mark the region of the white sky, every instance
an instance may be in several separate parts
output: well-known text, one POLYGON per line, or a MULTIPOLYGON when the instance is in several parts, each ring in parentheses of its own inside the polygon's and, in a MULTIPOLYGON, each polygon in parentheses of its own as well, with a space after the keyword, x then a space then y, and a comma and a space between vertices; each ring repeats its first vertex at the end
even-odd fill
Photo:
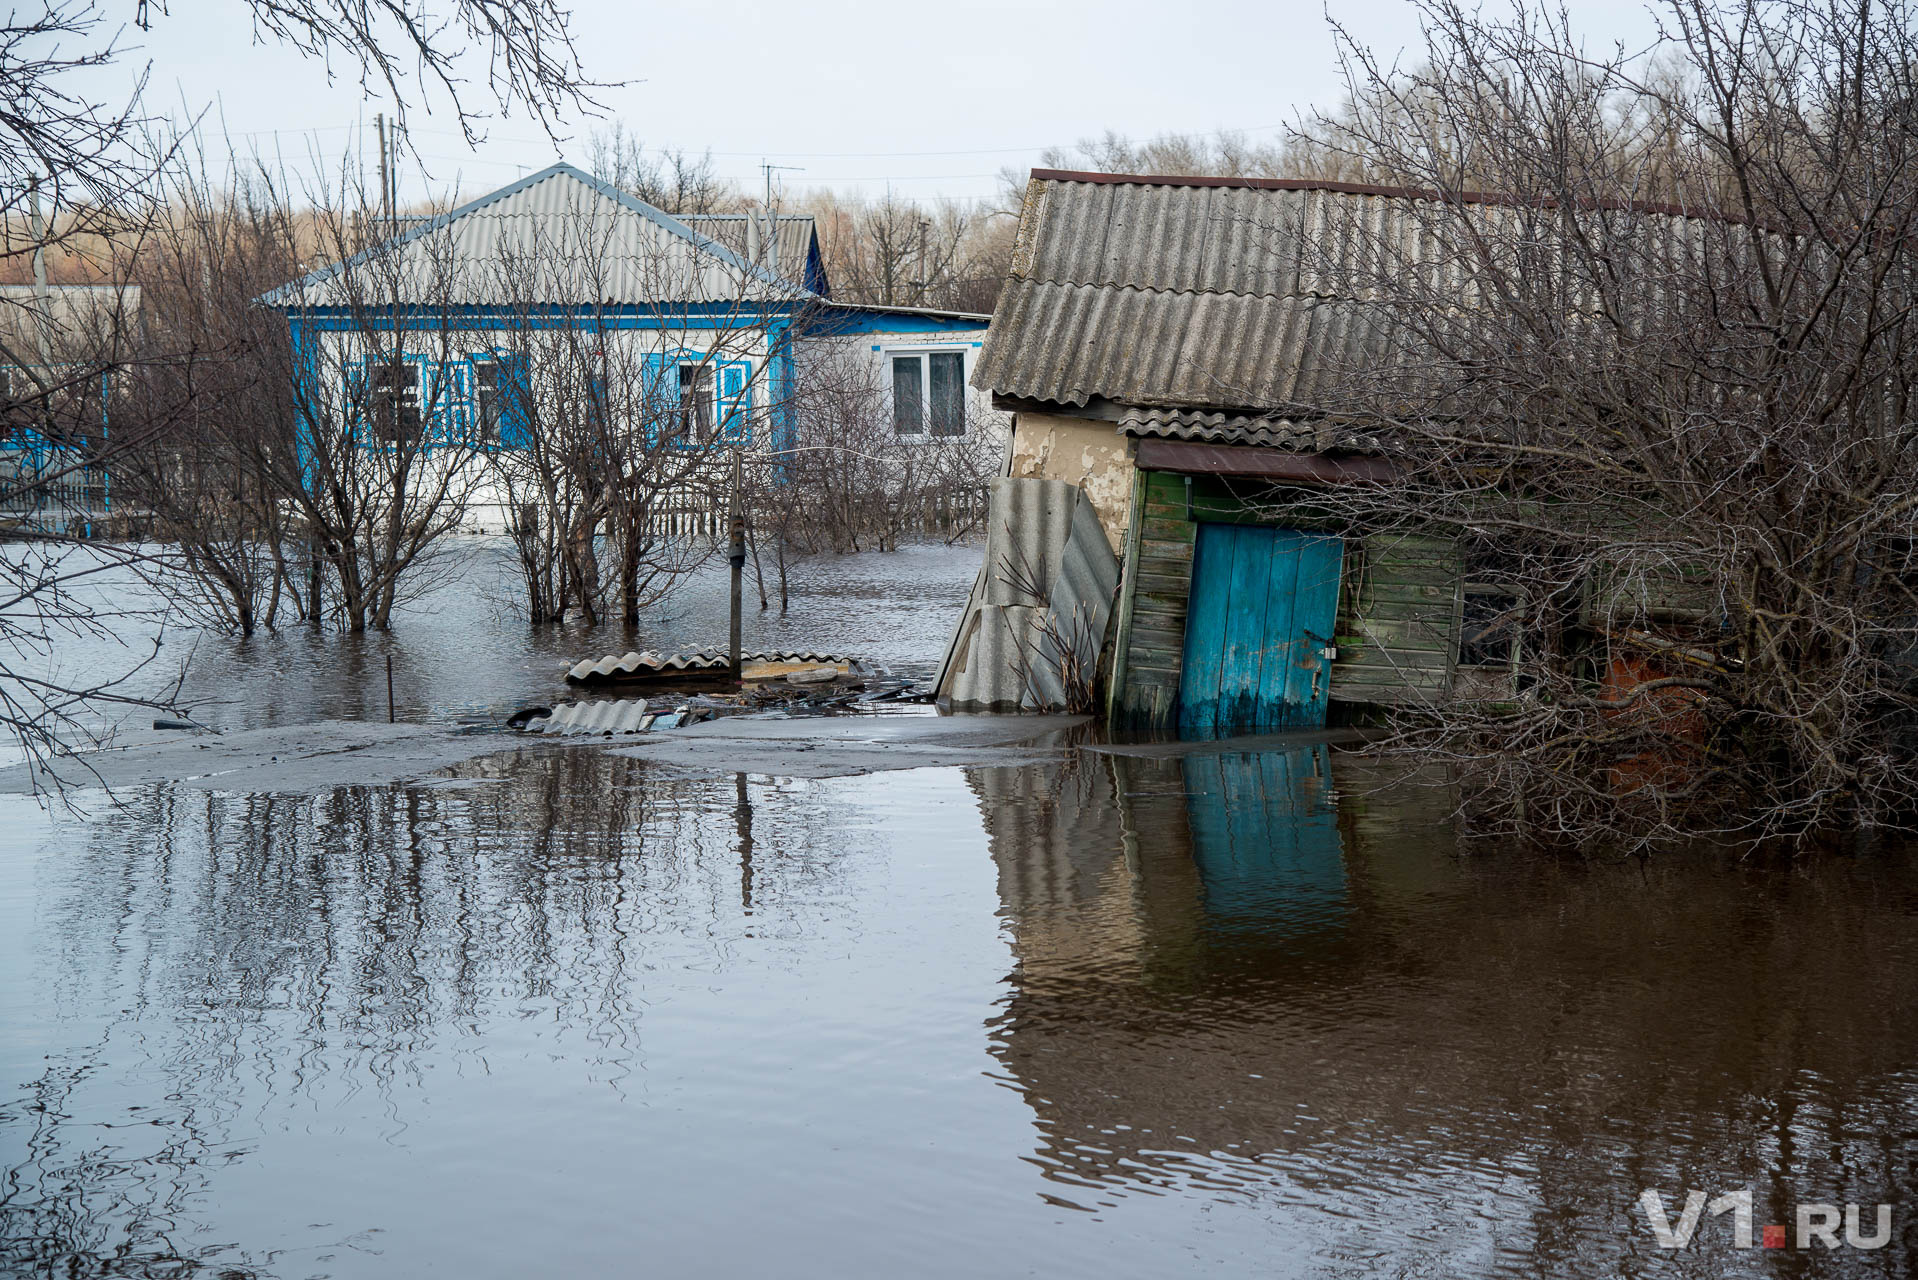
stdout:
MULTIPOLYGON (((824 0, 773 5, 721 0, 668 4, 579 0, 574 23, 589 75, 635 83, 604 93, 607 126, 616 118, 648 146, 713 152, 718 172, 759 190, 761 159, 803 168, 777 175, 788 187, 892 188, 918 198, 995 196, 1001 167, 1028 168, 1042 148, 1111 129, 1132 135, 1236 129, 1269 139, 1302 108, 1337 101, 1339 85, 1325 8, 1316 0, 1239 3, 1222 0, 981 0, 943 5, 824 0)), ((151 61, 150 107, 174 112, 213 104, 209 127, 300 167, 315 150, 330 167, 361 144, 376 157, 371 121, 387 104, 282 47, 254 44, 247 9, 237 0, 176 0, 147 34, 128 28, 120 81, 151 61)), ((571 122, 572 139, 555 145, 524 115, 490 122, 488 142, 470 152, 447 116, 419 111, 411 123, 431 174, 407 173, 402 195, 478 195, 561 157, 584 166, 590 121, 571 122)), ((1401 0, 1334 0, 1334 13, 1378 49, 1395 52, 1418 44, 1416 14, 1401 0)), ((1593 43, 1645 39, 1651 27, 1640 3, 1574 1, 1574 19, 1593 43)), ((492 106, 481 86, 470 102, 492 106)))

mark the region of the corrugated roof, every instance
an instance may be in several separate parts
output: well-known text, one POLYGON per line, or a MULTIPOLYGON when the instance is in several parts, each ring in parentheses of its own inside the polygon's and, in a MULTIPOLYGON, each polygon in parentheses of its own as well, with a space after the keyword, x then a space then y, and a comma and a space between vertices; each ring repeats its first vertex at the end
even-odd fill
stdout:
POLYGON ((693 229, 723 244, 741 257, 790 281, 804 285, 808 262, 816 242, 815 219, 810 215, 777 215, 777 237, 766 236, 767 214, 749 212, 738 214, 683 215, 680 220, 693 229))
POLYGON ((1027 191, 1009 277, 975 373, 975 383, 1004 395, 1079 406, 1098 396, 1130 404, 1214 409, 1316 407, 1344 367, 1374 367, 1392 338, 1389 314, 1375 304, 1362 283, 1381 242, 1417 237, 1392 198, 1332 191, 1091 181, 1035 175, 1027 191))
POLYGON ((1153 408, 1128 410, 1119 421, 1119 431, 1128 435, 1300 449, 1320 448, 1318 425, 1311 421, 1302 422, 1283 417, 1238 415, 1215 412, 1153 408))
POLYGON ((417 226, 342 263, 336 263, 263 296, 262 301, 281 306, 345 305, 368 298, 411 305, 472 304, 699 303, 812 298, 804 289, 769 272, 683 222, 571 166, 559 163, 417 226))
MULTIPOLYGON (((1379 299, 1375 283, 1388 274, 1418 271, 1435 292, 1471 307, 1474 295, 1460 264, 1435 250, 1433 193, 1324 183, 1081 174, 1035 170, 1025 196, 1010 271, 974 374, 974 385, 1008 396, 1078 407, 1097 397, 1140 406, 1317 414, 1333 404, 1347 378, 1391 364, 1412 368, 1408 331, 1379 299)), ((1465 198, 1466 216, 1483 219, 1495 239, 1524 216, 1514 202, 1480 195, 1465 198)), ((1651 224, 1679 231, 1689 216, 1678 210, 1640 209, 1651 224)), ((1693 237, 1683 231, 1668 238, 1676 250, 1693 237)))
POLYGON ((1377 440, 1345 424, 1322 417, 1297 419, 1273 415, 1249 415, 1153 407, 1128 409, 1119 420, 1119 432, 1130 436, 1237 445, 1251 445, 1302 451, 1336 450, 1370 452, 1380 448, 1377 440))
POLYGON ((974 384, 1005 395, 1081 406, 1096 396, 1128 403, 1212 408, 1311 406, 1328 391, 1327 378, 1339 369, 1327 352, 1349 352, 1361 360, 1375 360, 1387 336, 1381 307, 1315 298, 1286 298, 1210 292, 1160 292, 1121 287, 1011 279, 1002 292, 974 378, 974 384))
MULTIPOLYGON (((579 684, 670 676, 676 673, 726 671, 730 666, 729 651, 715 649, 663 654, 653 651, 630 651, 623 655, 608 655, 595 660, 580 660, 564 674, 567 682, 579 684)), ((741 652, 741 662, 774 663, 856 664, 859 660, 846 655, 815 651, 741 652)))
POLYGON ((535 719, 528 724, 527 731, 552 736, 611 735, 639 733, 649 727, 656 714, 650 712, 646 699, 565 703, 555 707, 549 716, 535 719))

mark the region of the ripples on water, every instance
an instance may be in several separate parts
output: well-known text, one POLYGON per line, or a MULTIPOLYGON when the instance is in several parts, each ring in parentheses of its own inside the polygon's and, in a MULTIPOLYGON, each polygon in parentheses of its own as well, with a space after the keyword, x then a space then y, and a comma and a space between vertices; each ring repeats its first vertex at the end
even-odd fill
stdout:
POLYGON ((1912 1261, 1918 883, 1903 860, 1832 860, 1774 872, 1708 859, 1579 866, 1450 846, 1442 788, 1376 791, 1362 762, 1317 749, 1162 760, 1086 755, 1062 767, 922 771, 828 782, 690 782, 592 751, 476 762, 438 785, 263 797, 159 787, 83 823, 12 801, 0 827, 0 1271, 66 1274, 356 1276, 560 1274, 1490 1276, 1908 1275, 1912 1261), (1733 1252, 1721 1218, 1682 1256, 1656 1249, 1635 1205, 1643 1187, 1754 1188, 1761 1225, 1799 1199, 1898 1203, 1899 1240, 1873 1254, 1733 1252))

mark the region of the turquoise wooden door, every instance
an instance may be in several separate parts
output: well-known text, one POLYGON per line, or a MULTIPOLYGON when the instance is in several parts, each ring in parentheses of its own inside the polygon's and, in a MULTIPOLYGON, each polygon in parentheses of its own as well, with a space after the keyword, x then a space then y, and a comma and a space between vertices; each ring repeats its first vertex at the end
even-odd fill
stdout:
POLYGON ((1342 564, 1340 539, 1263 526, 1203 524, 1199 525, 1184 644, 1180 697, 1180 730, 1203 735, 1321 726, 1325 723, 1330 664, 1324 653, 1332 644, 1342 564))

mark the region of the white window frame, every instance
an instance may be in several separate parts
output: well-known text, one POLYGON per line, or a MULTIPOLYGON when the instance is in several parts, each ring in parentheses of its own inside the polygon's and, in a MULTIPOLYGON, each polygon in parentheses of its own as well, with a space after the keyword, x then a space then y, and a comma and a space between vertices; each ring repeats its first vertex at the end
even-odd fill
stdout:
POLYGON ((882 347, 887 406, 894 416, 894 433, 900 439, 912 442, 964 439, 974 425, 969 393, 969 384, 974 346, 970 343, 949 342, 944 343, 891 345, 882 347), (954 354, 961 358, 960 394, 961 424, 958 433, 936 434, 931 429, 932 410, 929 355, 954 354), (900 431, 897 423, 894 360, 916 357, 920 371, 921 415, 920 429, 914 432, 900 431))

